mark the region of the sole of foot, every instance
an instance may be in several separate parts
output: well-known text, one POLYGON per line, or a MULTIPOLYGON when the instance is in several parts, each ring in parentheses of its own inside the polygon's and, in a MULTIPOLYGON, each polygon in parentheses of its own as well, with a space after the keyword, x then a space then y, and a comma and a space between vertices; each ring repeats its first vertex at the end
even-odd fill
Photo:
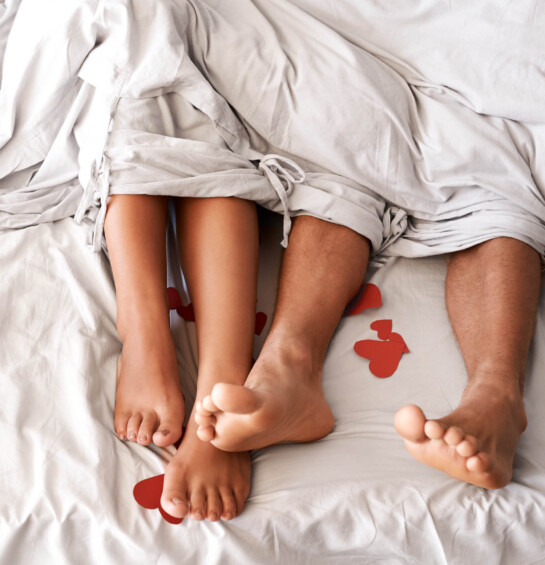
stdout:
POLYGON ((508 403, 499 401, 489 402, 484 409, 477 410, 481 403, 470 401, 462 404, 447 417, 436 420, 428 420, 418 406, 408 405, 400 409, 395 415, 395 429, 404 438, 406 447, 413 457, 422 463, 440 470, 452 477, 483 488, 496 489, 506 486, 511 481, 516 445, 525 426, 525 417, 520 415, 520 407, 505 408, 508 403))

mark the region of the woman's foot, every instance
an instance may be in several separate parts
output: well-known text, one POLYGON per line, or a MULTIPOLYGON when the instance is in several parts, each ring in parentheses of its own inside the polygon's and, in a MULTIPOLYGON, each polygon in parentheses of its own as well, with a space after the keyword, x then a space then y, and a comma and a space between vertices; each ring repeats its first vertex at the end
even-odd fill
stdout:
POLYGON ((119 438, 123 440, 127 439, 142 445, 149 445, 152 441, 157 445, 163 447, 171 445, 181 437, 184 415, 184 402, 180 386, 175 348, 168 325, 163 319, 160 323, 152 323, 136 324, 125 336, 122 353, 118 360, 116 402, 115 408, 114 427, 119 438))
POLYGON ((294 347, 277 347, 270 344, 265 347, 250 373, 244 386, 221 383, 214 386, 212 393, 197 404, 195 420, 199 426, 197 433, 200 439, 211 442, 214 446, 226 451, 245 451, 285 442, 310 442, 323 438, 333 429, 334 417, 324 397, 321 382, 321 371, 313 369, 306 352, 294 347))
POLYGON ((251 460, 248 452, 226 453, 207 443, 202 442, 196 435, 196 427, 194 423, 189 424, 179 449, 166 468, 161 505, 168 514, 180 518, 188 516, 196 520, 216 521, 220 519, 229 520, 234 518, 242 512, 250 490, 251 460))
POLYGON ((514 455, 520 437, 526 426, 526 418, 522 397, 518 385, 485 384, 481 383, 468 386, 464 392, 460 405, 449 416, 436 420, 427 420, 420 408, 413 405, 407 405, 398 411, 395 418, 395 428, 404 439, 407 449, 415 458, 423 463, 443 471, 453 477, 481 487, 490 489, 501 488, 510 482, 512 475, 514 455))

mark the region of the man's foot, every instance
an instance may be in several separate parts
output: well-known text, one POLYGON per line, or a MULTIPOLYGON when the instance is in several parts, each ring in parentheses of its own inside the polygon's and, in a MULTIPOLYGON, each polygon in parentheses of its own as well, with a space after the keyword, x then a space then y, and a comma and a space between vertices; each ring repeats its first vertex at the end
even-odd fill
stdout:
POLYGON ((246 451, 284 442, 310 442, 323 438, 333 429, 334 417, 324 397, 321 382, 321 371, 313 371, 306 355, 287 347, 266 346, 249 375, 244 386, 221 383, 215 385, 210 395, 197 404, 195 420, 199 426, 197 433, 200 439, 211 442, 214 446, 226 451, 246 451))
POLYGON ((196 427, 194 423, 189 425, 179 448, 166 470, 161 505, 168 514, 180 518, 188 516, 196 520, 207 519, 214 522, 220 519, 229 520, 239 515, 243 509, 250 490, 251 460, 248 452, 228 453, 198 439, 196 435, 196 427))
POLYGON ((515 450, 520 437, 526 426, 526 417, 521 394, 510 385, 505 388, 497 385, 479 384, 466 387, 459 407, 446 417, 436 420, 427 420, 421 409, 413 405, 408 405, 399 410, 395 417, 395 428, 404 439, 407 449, 417 460, 443 471, 453 477, 484 488, 492 489, 501 488, 511 481, 515 450))
POLYGON ((140 328, 125 338, 122 353, 118 360, 116 400, 114 426, 119 438, 123 440, 127 439, 142 445, 148 445, 153 441, 156 445, 164 447, 174 444, 181 436, 184 417, 184 403, 180 386, 175 348, 168 326, 163 327, 159 324, 144 330, 140 328))

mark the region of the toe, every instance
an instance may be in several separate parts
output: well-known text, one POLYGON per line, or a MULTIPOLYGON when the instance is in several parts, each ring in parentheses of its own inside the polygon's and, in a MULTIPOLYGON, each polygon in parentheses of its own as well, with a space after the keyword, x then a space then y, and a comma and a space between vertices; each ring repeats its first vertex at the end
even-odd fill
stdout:
POLYGON ((170 515, 177 518, 185 518, 189 513, 190 506, 187 495, 179 493, 172 493, 166 494, 164 493, 161 499, 161 506, 170 515))
POLYGON ((430 439, 443 439, 445 432, 445 428, 442 424, 437 421, 433 420, 428 420, 425 424, 424 429, 425 435, 430 439))
POLYGON ((200 440, 207 442, 208 442, 212 441, 215 437, 215 430, 214 426, 208 425, 210 426, 199 426, 196 433, 200 440))
POLYGON ((148 445, 151 441, 152 435, 156 425, 157 420, 155 414, 151 413, 144 416, 138 432, 137 441, 140 445, 148 445))
POLYGON ((211 394, 211 398, 214 405, 221 411, 242 414, 247 414, 255 411, 259 408, 258 395, 252 390, 244 386, 235 385, 224 383, 219 383, 214 386, 211 394))
POLYGON ((466 464, 467 469, 471 472, 478 473, 483 473, 488 471, 489 465, 489 461, 487 456, 483 453, 477 453, 467 459, 466 464))
POLYGON ((211 395, 208 395, 203 398, 202 403, 202 408, 210 414, 217 411, 218 409, 216 405, 214 403, 212 399, 211 395))
POLYGON ((407 405, 402 408, 396 413, 394 423, 396 431, 405 439, 412 442, 418 442, 427 439, 424 433, 424 426, 426 422, 425 416, 420 408, 414 405, 407 405))
POLYGON ((236 515, 240 515, 244 509, 249 493, 249 486, 241 488, 235 488, 234 491, 235 501, 237 509, 236 515))
POLYGON ((225 520, 231 520, 237 516, 237 506, 235 497, 233 491, 229 488, 225 488, 221 489, 222 510, 221 518, 225 520))
POLYGON ((153 435, 153 442, 160 447, 166 447, 173 444, 181 437, 182 431, 182 424, 169 419, 162 419, 159 424, 157 431, 153 435))
POLYGON ((126 411, 116 414, 114 421, 114 428, 120 440, 124 440, 127 439, 127 425, 129 420, 131 416, 131 412, 126 411))
POLYGON ((450 426, 444 433, 443 438, 446 443, 451 446, 458 446, 464 439, 465 435, 463 431, 459 428, 455 426, 450 426))
POLYGON ((470 457, 476 454, 478 451, 477 441, 473 437, 468 436, 456 446, 456 450, 458 454, 464 457, 470 457))
POLYGON ((130 441, 136 442, 137 440, 139 429, 142 422, 142 415, 139 413, 132 415, 127 425, 127 436, 130 441))
POLYGON ((222 505, 221 498, 218 491, 216 489, 208 490, 207 497, 207 513, 206 515, 207 519, 213 522, 218 520, 221 516, 222 512, 222 505))
MULTIPOLYGON (((200 400, 195 403, 195 411, 198 415, 206 417, 210 416, 212 413, 212 411, 205 409, 202 402, 200 400)), ((205 397, 209 399, 209 396, 205 397)), ((210 405, 208 401, 207 405, 210 405)), ((211 398, 210 401, 211 403, 211 398)))
POLYGON ((191 517, 195 520, 200 521, 204 519, 206 515, 206 494, 204 489, 196 489, 191 493, 190 505, 190 509, 191 517))
POLYGON ((179 518, 185 518, 189 513, 190 507, 187 484, 183 477, 179 473, 179 468, 171 463, 166 469, 163 492, 161 496, 161 505, 166 512, 172 516, 179 518))
POLYGON ((211 415, 207 416, 202 415, 197 412, 196 412, 194 416, 195 422, 200 426, 204 426, 213 425, 215 424, 217 420, 215 416, 211 415))

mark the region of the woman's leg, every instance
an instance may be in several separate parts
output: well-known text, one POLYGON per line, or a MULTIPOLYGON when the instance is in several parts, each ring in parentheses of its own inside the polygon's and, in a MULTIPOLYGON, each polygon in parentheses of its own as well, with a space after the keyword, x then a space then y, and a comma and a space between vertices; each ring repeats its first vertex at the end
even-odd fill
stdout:
MULTIPOLYGON (((258 234, 257 217, 254 203, 234 198, 220 198, 200 199, 187 198, 177 200, 177 235, 180 258, 195 311, 197 330, 199 371, 196 402, 207 396, 218 381, 243 385, 251 368, 255 320, 258 255, 258 234)), ((197 426, 192 415, 177 453, 167 468, 162 499, 163 508, 173 516, 183 517, 189 514, 195 519, 231 519, 241 512, 250 489, 250 457, 248 452, 226 453, 197 438, 197 426)))
POLYGON ((117 328, 123 344, 123 349, 118 365, 118 375, 114 427, 120 439, 128 439, 147 446, 152 440, 159 446, 171 445, 180 437, 184 416, 184 405, 180 387, 175 348, 170 332, 166 287, 166 251, 165 247, 167 198, 143 195, 116 195, 109 202, 105 225, 106 238, 116 286, 117 308, 117 328))

